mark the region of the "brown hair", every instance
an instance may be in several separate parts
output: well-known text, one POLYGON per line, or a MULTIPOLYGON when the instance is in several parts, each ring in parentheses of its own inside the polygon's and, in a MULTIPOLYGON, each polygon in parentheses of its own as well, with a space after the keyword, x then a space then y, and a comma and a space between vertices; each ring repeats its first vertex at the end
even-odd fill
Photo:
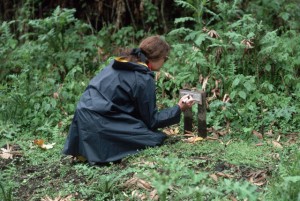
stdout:
POLYGON ((145 54, 148 59, 150 59, 155 60, 166 56, 169 54, 170 48, 169 44, 158 35, 154 36, 151 36, 146 38, 140 43, 139 47, 145 54))
MULTIPOLYGON (((141 41, 139 47, 141 51, 147 58, 147 59, 154 60, 161 59, 159 58, 165 57, 169 54, 170 48, 169 44, 160 36, 158 35, 154 35, 156 36, 152 36, 148 37, 141 41)), ((125 50, 121 56, 121 57, 126 58, 130 61, 135 62, 141 61, 141 57, 140 59, 137 55, 131 54, 133 50, 125 50)))

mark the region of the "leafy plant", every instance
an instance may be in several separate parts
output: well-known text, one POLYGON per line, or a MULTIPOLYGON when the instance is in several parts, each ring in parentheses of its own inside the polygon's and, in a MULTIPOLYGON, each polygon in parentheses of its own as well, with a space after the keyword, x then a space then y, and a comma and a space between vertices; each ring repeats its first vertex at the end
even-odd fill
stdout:
POLYGON ((2 183, 0 183, 0 187, 3 199, 3 201, 12 201, 13 199, 12 192, 12 188, 10 188, 6 191, 2 183))
POLYGON ((0 138, 6 138, 11 140, 17 136, 18 136, 18 135, 21 130, 19 127, 19 125, 7 123, 2 123, 4 122, 0 121, 0 138))
MULTIPOLYGON (((65 9, 61 9, 58 7, 50 17, 44 19, 34 20, 29 20, 28 25, 33 30, 21 36, 25 43, 19 43, 17 48, 9 49, 9 45, 3 52, 8 51, 8 60, 5 60, 4 66, 6 66, 5 75, 6 84, 1 87, 1 111, 0 119, 14 124, 18 123, 37 133, 42 132, 47 136, 51 136, 52 127, 57 125, 66 116, 74 112, 76 103, 85 86, 90 74, 99 66, 94 63, 97 56, 96 41, 94 36, 88 34, 90 27, 82 23, 73 17, 75 10, 65 9), (82 81, 78 85, 78 80, 82 81), (83 37, 83 33, 87 34, 83 37)), ((8 26, 1 25, 6 34, 2 36, 2 40, 10 38, 14 39, 14 35, 10 34, 8 26)))
POLYGON ((218 181, 220 182, 217 188, 214 187, 213 184, 207 174, 202 172, 196 172, 189 168, 183 163, 178 159, 169 157, 161 161, 156 161, 158 166, 159 171, 155 170, 149 171, 148 176, 152 184, 157 191, 160 200, 170 200, 168 199, 181 200, 189 199, 202 200, 208 199, 212 200, 229 195, 236 195, 237 198, 244 199, 255 200, 258 198, 258 194, 255 192, 257 188, 247 182, 241 181, 234 181, 226 179, 218 181))
POLYGON ((257 20, 255 15, 247 14, 240 1, 224 2, 215 0, 213 5, 205 1, 176 1, 180 7, 187 10, 187 16, 176 19, 175 24, 182 26, 171 31, 168 35, 171 41, 181 41, 173 46, 172 62, 165 65, 165 71, 173 76, 172 80, 161 76, 158 85, 161 90, 162 97, 175 97, 180 88, 188 88, 205 89, 210 104, 208 110, 208 123, 218 129, 230 124, 232 128, 245 132, 255 129, 261 130, 263 132, 273 129, 277 129, 286 132, 293 129, 296 116, 297 110, 293 105, 298 98, 288 98, 296 89, 298 77, 297 73, 298 63, 298 49, 292 41, 297 41, 300 37, 294 38, 298 34, 293 30, 278 34, 279 30, 274 30, 257 20), (194 26, 185 23, 192 20, 194 26), (207 83, 204 85, 204 78, 208 78, 207 83), (224 19, 227 23, 220 23, 224 19))
MULTIPOLYGON (((300 57, 298 12, 299 6, 296 1, 233 1, 177 0, 175 9, 169 12, 181 11, 180 17, 174 20, 174 26, 166 23, 174 19, 158 20, 162 14, 157 5, 148 0, 142 2, 140 6, 144 8, 142 30, 137 30, 138 26, 126 26, 115 29, 114 24, 107 24, 98 32, 75 17, 75 9, 65 9, 58 7, 48 17, 36 19, 32 18, 37 0, 27 0, 21 10, 14 14, 19 16, 16 21, 3 22, 0 26, 0 58, 2 62, 0 72, 0 144, 5 144, 7 140, 12 140, 22 147, 22 155, 7 161, 0 160, 1 180, 10 182, 5 188, 2 183, 0 197, 4 199, 12 199, 12 195, 23 201, 22 188, 12 188, 16 186, 34 189, 34 195, 27 195, 27 199, 40 199, 45 196, 60 193, 65 197, 72 194, 74 199, 118 200, 137 199, 133 194, 133 189, 122 188, 122 182, 135 173, 151 182, 151 191, 155 188, 161 200, 225 200, 229 199, 248 200, 277 200, 299 200, 299 151, 297 138, 294 146, 288 144, 293 141, 287 137, 300 131, 300 92, 299 75, 300 57), (136 46, 137 41, 150 34, 154 34, 163 27, 171 29, 166 39, 172 47, 170 58, 161 71, 156 73, 157 83, 157 101, 159 108, 175 105, 178 100, 179 90, 183 88, 205 90, 207 95, 207 121, 209 129, 217 135, 223 131, 223 135, 213 141, 206 140, 192 144, 181 142, 144 150, 139 154, 126 158, 121 164, 108 167, 95 168, 85 165, 66 165, 67 159, 60 160, 63 143, 78 100, 92 76, 99 72, 124 47, 136 46), (272 174, 262 178, 268 180, 267 185, 254 186, 244 171, 243 166, 253 169, 272 168, 272 174), (37 137, 57 144, 52 149, 45 150, 33 145, 32 141, 37 137), (281 144, 282 151, 275 150, 267 142, 272 132, 281 144), (41 177, 52 183, 41 191, 35 186, 25 186, 34 180, 41 186, 46 185, 41 177), (221 175, 214 177, 220 165, 228 163, 221 175), (253 137, 253 131, 259 132, 264 139, 253 137), (261 146, 252 145, 259 140, 261 146), (234 177, 227 175, 229 171, 234 177)), ((151 193, 144 189, 145 196, 151 193)), ((193 112, 197 113, 197 107, 193 107, 193 112)), ((186 136, 180 135, 179 140, 186 136)))
POLYGON ((279 180, 278 178, 273 181, 273 185, 271 185, 271 190, 269 194, 267 196, 268 199, 274 199, 274 198, 282 200, 300 200, 300 195, 299 191, 300 183, 300 160, 299 147, 295 145, 288 149, 286 153, 282 155, 282 160, 283 160, 279 167, 279 180))
POLYGON ((246 199, 250 201, 253 201, 258 199, 258 195, 256 191, 257 188, 249 183, 247 182, 240 181, 238 182, 234 182, 230 180, 226 179, 224 179, 224 180, 222 183, 220 188, 224 191, 225 191, 227 195, 233 194, 234 195, 239 199, 246 199))

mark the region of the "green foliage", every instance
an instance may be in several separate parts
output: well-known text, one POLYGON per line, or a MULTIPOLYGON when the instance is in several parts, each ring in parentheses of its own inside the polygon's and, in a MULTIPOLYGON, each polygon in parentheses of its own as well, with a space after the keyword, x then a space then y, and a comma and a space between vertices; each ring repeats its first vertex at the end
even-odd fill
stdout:
POLYGON ((0 138, 13 139, 21 130, 19 126, 20 125, 14 124, 13 124, 6 122, 1 122, 0 120, 0 138))
POLYGON ((294 200, 299 201, 300 199, 300 194, 299 190, 300 186, 300 157, 299 146, 295 145, 296 146, 292 146, 283 153, 281 158, 282 162, 279 166, 279 172, 278 170, 276 180, 275 177, 270 188, 271 190, 267 197, 268 200, 276 199, 281 200, 294 200))
MULTIPOLYGON (((209 102, 208 115, 208 124, 219 130, 230 122, 232 128, 238 131, 262 130, 275 129, 285 132, 298 128, 299 122, 297 105, 299 101, 298 93, 299 89, 298 81, 300 60, 299 52, 299 33, 295 30, 288 30, 282 29, 274 30, 267 26, 268 21, 259 21, 256 15, 248 14, 252 7, 246 7, 239 1, 226 2, 220 1, 176 1, 177 5, 187 11, 186 15, 174 20, 177 28, 172 30, 167 37, 172 45, 171 58, 166 64, 157 81, 158 99, 161 107, 173 105, 181 88, 190 88, 203 89, 203 78, 208 78, 206 89, 209 102), (230 102, 222 103, 224 98, 228 94, 230 98, 230 102), (219 93, 213 94, 214 89, 219 93)), ((78 98, 86 86, 88 81, 99 69, 98 61, 106 60, 107 54, 114 51, 119 52, 118 48, 131 46, 146 35, 145 30, 136 30, 132 27, 128 26, 115 31, 113 25, 107 25, 95 35, 91 27, 74 18, 75 9, 62 9, 58 7, 49 17, 43 19, 22 21, 28 29, 18 39, 10 28, 17 22, 6 22, 1 25, 1 45, 0 50, 2 63, 1 74, 4 81, 0 87, 1 105, 1 113, 0 118, 5 121, 18 122, 37 133, 42 132, 50 136, 51 127, 56 125, 63 119, 73 113, 78 98), (40 122, 46 122, 41 127, 40 122)), ((144 1, 144 9, 154 14, 147 18, 146 22, 153 22, 157 8, 148 1, 144 1)))
MULTIPOLYGON (((0 137, 2 146, 7 141, 17 142, 23 149, 22 159, 13 159, 7 164, 1 161, 1 170, 0 179, 9 185, 1 184, 0 199, 11 200, 19 186, 27 185, 37 177, 50 181, 52 174, 48 173, 51 163, 56 163, 55 169, 61 170, 55 181, 66 181, 58 185, 61 195, 80 194, 79 199, 118 200, 138 199, 133 197, 131 189, 124 188, 122 184, 135 173, 150 182, 158 193, 160 200, 229 200, 231 195, 240 200, 299 200, 299 149, 297 144, 280 152, 267 145, 259 147, 253 145, 253 130, 266 134, 269 130, 276 135, 287 136, 300 130, 300 95, 299 72, 300 61, 299 12, 299 6, 296 1, 235 1, 176 0, 176 4, 186 15, 174 20, 175 26, 166 37, 172 48, 170 59, 165 64, 161 72, 157 73, 157 98, 159 107, 173 106, 178 98, 179 89, 186 88, 205 89, 207 94, 207 124, 217 130, 227 130, 231 133, 215 142, 205 141, 196 145, 181 143, 146 150, 142 153, 127 159, 118 166, 95 168, 85 165, 68 166, 60 163, 61 149, 78 100, 91 78, 105 66, 121 48, 134 46, 141 39, 161 28, 165 23, 156 24, 158 17, 158 7, 148 0, 144 2, 144 19, 143 30, 135 30, 137 27, 127 26, 116 30, 113 25, 107 24, 97 33, 90 26, 74 18, 75 10, 57 7, 53 13, 42 19, 31 19, 35 0, 28 0, 24 8, 17 12, 19 16, 16 21, 3 22, 0 27, 0 137), (266 186, 256 187, 234 172, 243 167, 272 170, 272 181, 266 186), (216 183, 209 175, 215 173, 219 163, 226 163, 237 169, 225 170, 231 174, 235 174, 236 178, 224 179, 220 177, 216 183), (41 138, 57 143, 52 150, 42 150, 38 147, 32 147, 32 139, 41 138), (31 164, 35 168, 33 173, 21 175, 18 179, 19 168, 26 172, 31 164), (275 152, 281 155, 280 160, 276 161, 271 156, 275 152), (207 84, 203 81, 207 78, 207 84)), ((37 190, 31 199, 41 199, 41 196, 58 194, 57 190, 50 185, 42 192, 37 190)))
POLYGON ((262 1, 259 5, 256 0, 249 3, 248 8, 249 12, 253 12, 255 11, 257 19, 260 20, 265 21, 267 25, 271 27, 272 28, 279 28, 279 27, 284 30, 293 29, 299 29, 299 23, 297 23, 297 19, 299 19, 299 12, 296 11, 299 10, 299 4, 297 0, 286 1, 282 0, 276 0, 272 1, 262 1))
MULTIPOLYGON (((183 17, 175 20, 175 23, 181 23, 187 21, 193 21, 195 22, 195 26, 194 29, 197 30, 201 30, 203 22, 203 20, 202 18, 204 13, 210 13, 211 11, 207 8, 208 1, 204 0, 195 0, 187 1, 179 0, 175 0, 175 3, 179 6, 183 8, 185 8, 192 13, 192 17, 183 17)), ((173 32, 176 33, 176 31, 173 32)))
POLYGON ((0 184, 0 190, 1 190, 0 192, 2 193, 2 197, 3 201, 11 201, 13 200, 12 196, 13 198, 12 193, 12 188, 10 188, 7 190, 5 189, 3 184, 1 182, 0 184))
POLYGON ((1 25, 4 32, 1 36, 1 42, 4 43, 4 40, 13 41, 5 46, 1 46, 1 52, 6 53, 2 57, 6 57, 3 64, 4 68, 3 73, 6 82, 2 85, 0 94, 1 100, 1 109, 0 120, 8 122, 17 123, 24 126, 38 133, 43 131, 45 136, 51 136, 52 127, 56 125, 66 117, 74 112, 75 106, 80 95, 86 86, 90 76, 97 68, 97 64, 93 61, 97 59, 96 38, 92 35, 88 35, 89 27, 74 18, 73 14, 76 10, 61 9, 58 7, 50 17, 44 19, 34 20, 29 20, 28 24, 33 30, 20 37, 26 41, 20 44, 12 45, 15 40, 13 35, 11 35, 7 24, 1 25))
MULTIPOLYGON (((251 6, 245 8, 241 1, 215 1, 211 3, 204 1, 176 1, 180 7, 187 10, 187 16, 182 16, 174 21, 179 27, 171 31, 168 36, 170 40, 174 42, 171 62, 165 65, 165 72, 175 75, 173 79, 162 78, 158 83, 164 98, 166 91, 171 95, 178 93, 178 88, 190 88, 203 89, 203 78, 208 78, 208 82, 205 86, 209 103, 208 121, 210 125, 217 129, 223 128, 230 123, 230 127, 237 131, 248 132, 254 129, 264 132, 274 129, 284 133, 294 130, 299 130, 299 121, 297 117, 299 112, 297 108, 299 98, 293 95, 298 90, 299 74, 299 34, 297 30, 274 29, 266 24, 271 21, 260 21, 258 17, 248 13, 251 6), (193 22, 192 26, 186 22, 193 22)), ((263 8, 259 7, 259 12, 264 12, 263 8)), ((284 3, 280 1, 278 5, 284 3)))
MULTIPOLYGON (((4 65, 7 63, 9 63, 14 62, 10 60, 9 57, 15 49, 18 44, 18 41, 16 40, 14 35, 10 29, 10 25, 14 23, 12 22, 3 22, 0 27, 0 58, 2 62, 0 70, 0 80, 3 80, 5 76, 10 69, 8 65, 4 65)), ((3 87, 1 87, 0 89, 1 91, 3 87)))
POLYGON ((121 53, 120 52, 119 50, 123 50, 125 48, 130 48, 132 45, 137 43, 137 41, 144 37, 145 37, 146 33, 145 34, 144 30, 135 31, 133 27, 129 26, 120 28, 119 30, 115 31, 113 25, 107 25, 102 28, 97 34, 97 44, 102 52, 103 55, 109 54, 107 55, 112 56, 111 53, 112 52, 117 55, 121 53))
POLYGON ((158 7, 155 5, 149 0, 143 0, 144 6, 143 4, 144 8, 143 16, 145 19, 144 23, 147 24, 152 24, 152 28, 154 32, 155 31, 157 30, 159 25, 154 23, 156 22, 157 24, 157 15, 158 7))
POLYGON ((82 190, 82 193, 87 197, 96 195, 95 199, 98 200, 105 200, 114 198, 122 186, 123 183, 121 181, 128 177, 126 175, 134 173, 135 171, 130 168, 123 170, 118 171, 113 173, 114 174, 99 174, 99 171, 114 171, 114 167, 109 167, 109 165, 101 167, 94 166, 90 166, 86 164, 77 164, 75 167, 77 173, 81 175, 84 175, 89 182, 89 186, 90 186, 88 190, 82 190))
POLYGON ((84 74, 95 70, 96 65, 93 63, 93 59, 97 56, 96 44, 96 37, 89 35, 90 27, 74 18, 75 9, 61 9, 58 7, 53 13, 51 17, 39 20, 33 20, 29 21, 29 25, 33 28, 34 32, 26 34, 24 38, 33 38, 37 45, 38 51, 40 47, 39 57, 33 57, 41 59, 37 66, 44 66, 43 70, 47 70, 51 69, 60 76, 62 82, 69 71, 77 65, 82 69, 84 74))
POLYGON ((11 175, 15 175, 17 172, 16 168, 13 166, 11 166, 4 169, 1 169, 0 176, 0 200, 7 201, 12 201, 14 200, 13 189, 18 185, 14 183, 14 182, 7 178, 11 176, 11 175))
POLYGON ((233 142, 231 143, 227 146, 226 147, 224 151, 224 156, 223 154, 222 159, 232 164, 242 164, 249 167, 253 167, 262 168, 267 167, 267 166, 272 164, 272 160, 271 158, 263 155, 267 153, 271 154, 271 148, 267 147, 256 147, 252 144, 247 143, 242 141, 239 142, 233 142), (239 153, 237 154, 235 150, 240 149, 239 153))
POLYGON ((203 194, 216 193, 218 194, 218 192, 204 186, 200 188, 198 186, 203 180, 207 178, 207 174, 197 174, 193 171, 185 166, 180 160, 167 158, 161 161, 157 161, 160 171, 152 171, 150 174, 149 179, 151 179, 153 185, 157 190, 159 196, 161 200, 171 200, 169 199, 180 200, 190 198, 190 199, 195 198, 201 198, 203 194), (171 190, 171 195, 169 194, 171 190), (185 188, 181 187, 185 186, 185 188))
POLYGON ((156 160, 158 170, 150 170, 148 174, 148 179, 150 179, 152 184, 155 188, 157 190, 160 200, 218 200, 223 197, 229 195, 234 195, 240 199, 257 200, 258 194, 256 191, 256 187, 247 182, 243 181, 234 181, 226 179, 220 180, 218 186, 214 186, 212 179, 206 173, 200 172, 196 172, 192 169, 188 167, 187 163, 180 159, 172 157, 168 157, 168 158, 156 160))
POLYGON ((140 38, 144 36, 144 32, 142 30, 138 32, 135 32, 133 28, 134 27, 128 26, 130 27, 123 27, 120 29, 115 33, 111 36, 111 38, 115 45, 119 47, 127 47, 130 45, 134 44, 136 38, 140 38))
POLYGON ((246 199, 250 201, 253 201, 258 199, 258 196, 256 191, 257 189, 256 187, 247 182, 234 182, 230 180, 227 179, 226 178, 222 184, 223 185, 221 188, 223 187, 224 191, 228 194, 232 194, 236 195, 238 199, 246 199))

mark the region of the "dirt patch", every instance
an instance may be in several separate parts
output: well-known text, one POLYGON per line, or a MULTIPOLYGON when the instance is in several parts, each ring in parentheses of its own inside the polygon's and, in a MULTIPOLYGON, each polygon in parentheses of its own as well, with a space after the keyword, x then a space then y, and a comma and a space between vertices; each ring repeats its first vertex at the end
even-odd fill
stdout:
MULTIPOLYGON (((67 164, 58 163, 54 164, 46 164, 34 166, 28 166, 24 168, 19 169, 21 176, 16 177, 15 180, 20 182, 20 186, 16 193, 18 198, 21 200, 27 200, 32 197, 33 194, 43 191, 46 188, 50 188, 55 191, 58 191, 63 188, 64 184, 72 182, 73 184, 86 183, 86 178, 78 176, 76 172, 72 166, 69 166, 69 168, 64 167, 65 172, 62 173, 61 170, 62 166, 67 164)), ((41 200, 40 199, 35 200, 41 200)))
POLYGON ((227 162, 222 161, 218 161, 220 162, 217 162, 214 169, 215 173, 216 176, 226 178, 234 178, 238 180, 246 180, 255 185, 258 187, 262 187, 266 185, 267 184, 267 180, 271 175, 272 169, 269 167, 264 169, 260 169, 242 165, 237 165, 231 164, 227 162))
MULTIPOLYGON (((34 198, 34 195, 37 195, 44 191, 47 188, 51 188, 52 190, 57 192, 63 188, 66 183, 71 183, 75 185, 80 183, 82 184, 87 183, 87 179, 83 176, 77 175, 75 170, 71 163, 67 163, 63 161, 56 163, 41 164, 37 165, 32 165, 22 157, 15 157, 17 158, 10 159, 0 160, 0 169, 1 171, 13 166, 16 168, 17 174, 13 175, 12 179, 18 186, 13 189, 13 198, 16 200, 27 200, 40 201, 41 197, 34 198), (64 172, 60 172, 63 168, 64 172)), ((75 196, 72 197, 79 200, 81 198, 75 196)))

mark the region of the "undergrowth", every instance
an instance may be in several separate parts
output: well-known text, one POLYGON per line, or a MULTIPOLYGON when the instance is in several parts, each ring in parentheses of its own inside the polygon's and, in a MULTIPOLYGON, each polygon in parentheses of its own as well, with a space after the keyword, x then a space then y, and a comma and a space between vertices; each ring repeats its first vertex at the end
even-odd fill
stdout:
POLYGON ((23 154, 9 160, 7 165, 3 165, 3 159, 0 164, 1 172, 0 177, 2 182, 9 181, 2 189, 2 199, 12 197, 12 200, 39 200, 48 196, 54 198, 71 196, 77 200, 124 200, 128 199, 140 200, 144 197, 149 198, 154 195, 158 196, 161 200, 229 200, 233 199, 262 200, 284 200, 288 197, 292 200, 297 200, 299 183, 299 143, 288 145, 283 149, 270 145, 266 139, 263 146, 257 146, 256 142, 240 140, 233 141, 221 140, 205 140, 192 144, 182 141, 153 148, 149 148, 135 155, 129 156, 119 163, 99 166, 91 166, 85 163, 73 161, 71 158, 60 154, 64 142, 62 138, 66 135, 62 135, 51 141, 56 143, 53 149, 45 150, 31 144, 29 139, 16 140, 10 144, 19 143, 23 154))
MULTIPOLYGON (((207 121, 210 137, 216 141, 203 141, 192 144, 180 142, 146 150, 137 155, 127 158, 119 164, 98 168, 79 163, 74 164, 60 155, 78 99, 92 77, 98 72, 125 47, 134 47, 141 38, 157 33, 136 30, 132 27, 124 27, 116 31, 112 25, 107 25, 97 33, 89 26, 74 17, 75 10, 57 7, 46 19, 28 19, 1 23, 0 28, 0 114, 0 147, 6 149, 7 144, 18 146, 13 159, 0 159, 0 198, 6 200, 40 200, 47 195, 65 197, 72 195, 74 199, 119 200, 138 200, 144 197, 158 196, 162 200, 299 200, 299 163, 300 87, 299 78, 300 54, 297 4, 293 1, 274 1, 266 8, 266 1, 262 2, 252 1, 246 4, 238 0, 230 1, 176 0, 177 6, 187 14, 176 19, 171 31, 164 36, 173 48, 161 72, 156 73, 158 107, 163 108, 177 103, 179 90, 183 88, 206 91, 207 121), (51 150, 42 150, 32 142, 41 138, 47 143, 56 143, 51 150), (130 185, 130 178, 137 183, 130 185)), ((147 0, 146 6, 150 13, 155 13, 156 7, 147 0)), ((155 21, 156 16, 147 16, 147 22, 155 21)), ((192 112, 196 115, 198 108, 194 107, 192 112)), ((181 134, 183 125, 179 124, 181 134)))

